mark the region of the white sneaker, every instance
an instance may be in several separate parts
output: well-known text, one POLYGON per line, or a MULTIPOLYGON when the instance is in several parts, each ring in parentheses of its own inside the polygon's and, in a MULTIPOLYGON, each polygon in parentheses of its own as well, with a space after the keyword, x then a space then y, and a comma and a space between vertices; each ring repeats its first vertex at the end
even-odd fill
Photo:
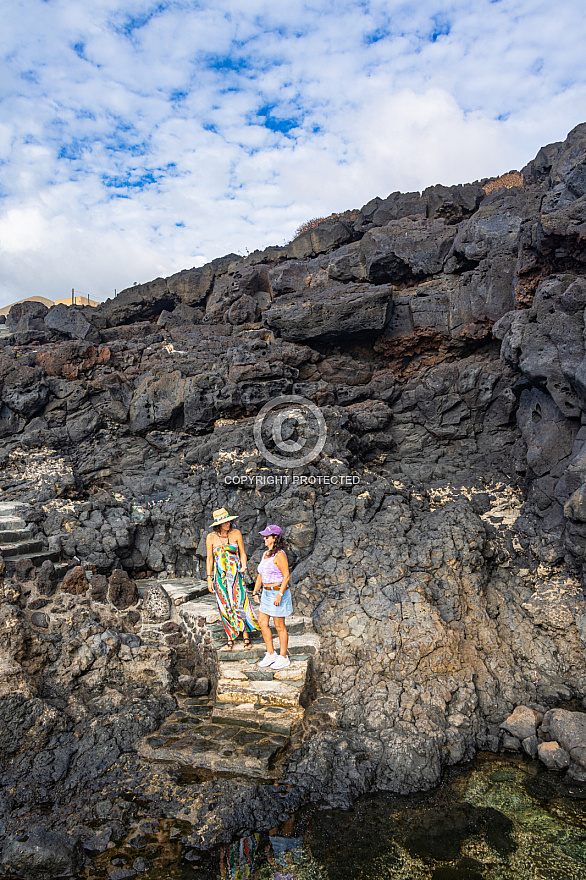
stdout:
POLYGON ((288 657, 284 657, 279 654, 270 664, 271 669, 276 670, 280 670, 285 668, 289 666, 291 661, 288 657))
POLYGON ((261 668, 265 668, 270 666, 274 662, 275 662, 279 655, 275 651, 272 655, 265 651, 264 657, 258 662, 257 666, 261 668))

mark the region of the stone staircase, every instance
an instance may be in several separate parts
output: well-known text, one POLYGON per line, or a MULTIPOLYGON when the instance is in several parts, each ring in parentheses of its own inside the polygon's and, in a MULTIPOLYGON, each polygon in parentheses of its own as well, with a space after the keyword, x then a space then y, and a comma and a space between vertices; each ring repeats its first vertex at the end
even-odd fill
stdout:
POLYGON ((18 516, 16 511, 21 506, 16 502, 2 502, 0 506, 0 554, 8 565, 13 565, 21 559, 30 559, 35 566, 40 566, 45 559, 49 559, 54 562, 58 560, 59 556, 58 552, 44 551, 42 540, 35 538, 23 519, 18 516))
MULTIPOLYGON (((199 781, 213 777, 239 776, 272 782, 280 776, 280 763, 300 732, 305 711, 314 696, 313 663, 319 649, 319 638, 312 630, 310 618, 293 616, 287 619, 291 665, 279 671, 257 668, 258 660, 264 656, 265 647, 260 633, 251 634, 252 646, 246 651, 240 640, 231 652, 218 650, 227 642, 214 597, 209 595, 205 583, 179 588, 176 582, 158 581, 171 594, 175 590, 178 614, 188 630, 198 624, 217 664, 217 680, 211 697, 195 698, 179 697, 179 707, 155 733, 144 738, 139 747, 139 755, 150 761, 166 764, 185 781, 199 781), (182 601, 185 591, 196 589, 201 595, 182 601)), ((273 629, 275 649, 279 649, 278 637, 273 629)))

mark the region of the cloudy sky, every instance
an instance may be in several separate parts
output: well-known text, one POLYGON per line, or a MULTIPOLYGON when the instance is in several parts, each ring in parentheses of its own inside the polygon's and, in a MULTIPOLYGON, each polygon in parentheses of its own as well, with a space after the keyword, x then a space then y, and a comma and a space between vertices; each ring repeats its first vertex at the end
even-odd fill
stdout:
POLYGON ((586 18, 579 0, 443 0, 309 0, 15 0, 4 0, 1 44, 0 108, 0 306, 35 293, 55 299, 75 290, 101 300, 127 286, 196 265, 229 252, 240 253, 289 240, 303 220, 360 206, 374 196, 494 176, 526 164, 543 144, 563 139, 571 128, 586 119, 586 18))

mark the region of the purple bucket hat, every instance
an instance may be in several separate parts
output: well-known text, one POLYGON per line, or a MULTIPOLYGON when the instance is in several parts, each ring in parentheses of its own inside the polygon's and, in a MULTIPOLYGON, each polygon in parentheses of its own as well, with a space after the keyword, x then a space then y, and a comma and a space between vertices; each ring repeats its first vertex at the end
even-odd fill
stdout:
POLYGON ((263 530, 258 533, 264 537, 267 537, 271 535, 278 536, 283 536, 283 530, 279 526, 275 525, 269 525, 263 530))

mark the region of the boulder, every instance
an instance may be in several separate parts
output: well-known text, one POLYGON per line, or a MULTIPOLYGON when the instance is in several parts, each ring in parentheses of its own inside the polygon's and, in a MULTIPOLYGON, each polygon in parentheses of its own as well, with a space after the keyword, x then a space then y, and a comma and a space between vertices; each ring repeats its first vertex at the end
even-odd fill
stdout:
POLYGON ((526 754, 530 756, 531 758, 536 759, 538 758, 538 751, 539 741, 536 735, 533 735, 528 737, 522 741, 522 747, 526 754))
POLYGON ((77 565, 66 573, 61 584, 61 592, 68 593, 74 595, 79 595, 86 592, 90 586, 84 569, 81 565, 77 565))
POLYGON ((151 427, 168 425, 182 413, 187 382, 178 369, 162 375, 158 378, 149 377, 145 379, 138 385, 130 403, 129 414, 130 427, 133 433, 141 433, 151 427))
POLYGON ((45 324, 48 329, 64 337, 83 340, 89 342, 99 342, 100 337, 97 329, 87 319, 81 309, 74 305, 58 304, 49 309, 44 319, 45 324))
POLYGON ((8 372, 4 379, 1 395, 3 403, 13 412, 28 419, 45 406, 49 396, 49 390, 43 379, 42 371, 37 367, 21 364, 8 372))
POLYGON ((215 274, 212 265, 208 263, 201 267, 184 270, 167 278, 167 288, 170 294, 187 307, 192 307, 202 305, 209 294, 211 290, 215 274))
POLYGON ((393 284, 406 283, 441 272, 452 246, 456 234, 453 228, 445 225, 443 221, 392 221, 384 227, 371 229, 360 241, 360 259, 365 268, 365 278, 373 284, 389 283, 393 284))
POLYGON ((260 310, 258 304, 254 298, 246 294, 244 294, 237 299, 229 308, 226 315, 228 322, 233 325, 237 325, 251 323, 255 322, 260 316, 260 310))
POLYGON ((426 204, 427 212, 427 218, 431 219, 442 218, 450 225, 457 224, 474 213, 485 196, 483 188, 479 182, 473 184, 457 185, 449 187, 441 185, 437 185, 429 187, 423 191, 422 197, 426 204))
POLYGON ((118 609, 126 609, 139 601, 140 597, 138 590, 135 583, 123 569, 115 569, 108 579, 108 598, 118 609))
POLYGON ((350 223, 337 219, 328 219, 321 222, 316 226, 302 233, 292 240, 286 249, 289 258, 301 259, 314 256, 334 250, 352 240, 354 236, 354 231, 350 223))
POLYGON ((108 579, 103 575, 94 575, 91 580, 91 596, 92 602, 105 603, 107 599, 108 589, 108 579))
POLYGON ((5 563, 7 562, 8 566, 12 568, 14 579, 19 582, 23 583, 33 576, 35 569, 34 563, 28 558, 17 559, 13 564, 9 556, 5 563))
POLYGON ((570 755, 555 741, 539 743, 537 751, 539 759, 550 769, 559 770, 567 769, 570 765, 570 755))
POLYGON ((187 695, 191 697, 198 696, 204 696, 209 692, 210 684, 208 677, 201 677, 197 678, 187 675, 180 675, 177 682, 187 695))
POLYGON ((517 417, 517 423, 527 447, 527 464, 537 476, 542 476, 551 470, 562 459, 570 455, 579 426, 575 421, 565 418, 550 396, 535 388, 522 391, 517 417))
POLYGON ((404 193, 394 192, 385 199, 376 197, 361 208, 354 224, 355 229, 362 231, 373 226, 384 226, 390 222, 404 218, 415 219, 425 219, 427 210, 426 201, 419 192, 404 193))
POLYGON ((376 287, 353 284, 314 290, 293 297, 280 296, 264 314, 264 320, 269 327, 279 331, 282 338, 291 341, 302 341, 319 337, 332 338, 348 336, 370 330, 382 330, 392 314, 392 288, 387 285, 376 287))
MULTIPOLYGON (((108 327, 114 327, 143 320, 149 320, 160 315, 163 310, 172 311, 178 300, 177 295, 169 290, 166 279, 158 278, 150 282, 128 288, 120 292, 116 297, 107 300, 97 307, 97 314, 104 319, 108 327)), ((190 305, 196 304, 194 302, 186 302, 190 305)))
POLYGON ((172 603, 170 597, 162 587, 158 584, 153 584, 148 587, 143 597, 142 612, 144 622, 157 623, 169 620, 171 615, 172 603))
POLYGON ((6 318, 5 325, 9 328, 15 327, 23 318, 36 319, 43 319, 48 311, 48 306, 40 302, 32 300, 28 300, 20 303, 15 303, 11 308, 6 318))
POLYGON ((522 740, 535 735, 537 726, 541 720, 542 716, 534 710, 525 706, 517 706, 513 712, 499 727, 513 736, 522 740))
POLYGON ((34 829, 9 837, 3 848, 1 862, 7 876, 22 880, 34 879, 42 877, 70 877, 84 865, 80 843, 71 837, 42 829, 34 829))
POLYGON ((540 730, 541 734, 547 734, 561 745, 568 753, 579 747, 586 747, 586 713, 568 711, 561 709, 552 709, 545 714, 540 730))
POLYGON ((36 584, 38 592, 43 595, 51 596, 55 593, 58 577, 53 562, 47 559, 42 564, 36 575, 36 584))

